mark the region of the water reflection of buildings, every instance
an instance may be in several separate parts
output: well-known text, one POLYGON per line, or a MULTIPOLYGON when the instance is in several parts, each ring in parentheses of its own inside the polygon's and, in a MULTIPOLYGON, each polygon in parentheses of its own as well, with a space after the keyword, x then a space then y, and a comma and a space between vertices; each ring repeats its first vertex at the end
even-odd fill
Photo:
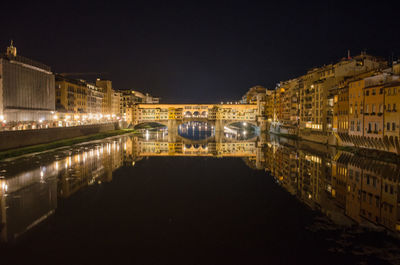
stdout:
POLYGON ((265 146, 265 167, 281 186, 311 208, 323 212, 334 222, 343 225, 350 225, 356 223, 369 226, 374 225, 382 226, 392 231, 400 232, 400 204, 399 185, 400 169, 399 165, 377 161, 356 156, 350 153, 342 152, 333 153, 325 152, 320 153, 299 149, 297 143, 289 144, 282 144, 272 141, 265 146))
POLYGON ((181 156, 196 157, 241 157, 249 167, 256 169, 265 169, 279 184, 305 204, 324 213, 336 223, 343 225, 349 225, 354 223, 383 226, 392 231, 400 231, 399 186, 400 169, 398 165, 357 157, 349 153, 326 150, 315 151, 303 146, 298 142, 280 139, 270 139, 268 135, 242 141, 228 137, 219 142, 206 140, 192 141, 179 138, 172 143, 168 137, 164 132, 157 134, 126 136, 106 140, 93 144, 80 146, 70 150, 40 155, 40 157, 2 165, 5 170, 0 173, 0 200, 0 241, 12 241, 53 214, 57 207, 57 200, 67 198, 86 187, 112 181, 112 172, 123 165, 131 166, 145 157, 181 156))
POLYGON ((67 198, 84 187, 103 182, 108 182, 112 180, 112 172, 122 165, 126 148, 120 137, 119 139, 105 142, 90 146, 76 149, 71 152, 56 154, 57 159, 52 158, 45 166, 31 166, 35 162, 31 161, 14 165, 12 163, 3 171, 5 175, 0 181, 0 232, 1 230, 0 242, 11 242, 17 239, 21 235, 46 219, 54 213, 57 207, 57 198, 67 198))
POLYGON ((143 137, 127 136, 106 140, 95 144, 83 145, 67 151, 58 151, 54 153, 42 154, 35 158, 18 160, 14 162, 3 164, 0 179, 0 242, 12 242, 20 236, 55 213, 58 199, 64 200, 85 187, 112 181, 112 173, 124 164, 130 166, 144 157, 155 156, 187 156, 242 157, 251 165, 256 164, 257 156, 257 143, 253 141, 245 142, 232 141, 219 143, 202 141, 192 141, 168 142, 167 137, 163 132, 159 135, 152 133, 143 137))

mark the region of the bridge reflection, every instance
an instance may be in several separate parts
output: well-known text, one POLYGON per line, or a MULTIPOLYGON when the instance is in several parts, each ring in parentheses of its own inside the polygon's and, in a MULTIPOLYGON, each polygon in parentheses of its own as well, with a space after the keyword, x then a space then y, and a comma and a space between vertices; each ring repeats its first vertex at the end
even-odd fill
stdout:
POLYGON ((318 145, 266 135, 257 136, 246 140, 241 140, 234 137, 224 137, 218 141, 214 138, 195 141, 182 138, 171 141, 166 132, 148 133, 138 134, 108 139, 98 142, 18 159, 13 161, 0 163, 0 237, 3 242, 13 241, 54 214, 58 206, 57 200, 65 200, 82 189, 99 186, 103 183, 112 181, 114 171, 122 166, 133 166, 144 158, 151 157, 173 157, 177 156, 196 157, 237 157, 243 159, 250 168, 266 170, 266 176, 271 177, 282 187, 312 209, 325 213, 336 225, 351 227, 358 224, 370 227, 383 228, 394 233, 400 232, 400 200, 399 185, 400 165, 358 157, 350 153, 341 152, 318 145))

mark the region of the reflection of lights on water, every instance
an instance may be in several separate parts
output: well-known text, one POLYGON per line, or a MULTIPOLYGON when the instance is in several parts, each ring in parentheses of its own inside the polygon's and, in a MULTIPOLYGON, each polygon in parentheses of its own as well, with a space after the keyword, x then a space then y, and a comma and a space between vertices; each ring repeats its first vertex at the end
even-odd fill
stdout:
POLYGON ((6 192, 7 192, 8 188, 8 186, 4 181, 2 184, 2 190, 6 192))
POLYGON ((146 130, 145 136, 146 140, 149 140, 149 135, 150 137, 148 130, 146 130))
POLYGON ((135 165, 135 161, 133 161, 132 164, 133 167, 135 165))
POLYGON ((55 168, 57 172, 59 169, 59 165, 57 160, 55 163, 55 168))
MULTIPOLYGON (((127 148, 127 144, 125 142, 124 144, 124 150, 128 149, 127 148)), ((157 135, 158 137, 158 134, 157 135)))

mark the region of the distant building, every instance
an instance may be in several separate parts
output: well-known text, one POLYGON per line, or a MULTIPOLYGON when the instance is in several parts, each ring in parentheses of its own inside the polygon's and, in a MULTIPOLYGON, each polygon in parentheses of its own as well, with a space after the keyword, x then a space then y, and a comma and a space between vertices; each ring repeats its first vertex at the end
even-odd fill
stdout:
POLYGON ((80 80, 70 79, 60 75, 56 75, 55 83, 56 97, 56 106, 58 112, 83 113, 87 113, 87 105, 88 89, 85 83, 80 80))
POLYGON ((102 92, 104 93, 102 109, 102 114, 105 115, 112 114, 112 98, 113 92, 112 85, 112 81, 108 80, 104 80, 98 79, 96 81, 96 86, 102 88, 102 92))
POLYGON ((101 88, 93 84, 85 82, 87 89, 87 110, 86 108, 87 113, 92 114, 97 114, 102 113, 102 108, 104 93, 103 93, 101 88))
POLYGON ((114 90, 112 94, 111 105, 111 111, 112 115, 114 115, 120 117, 122 116, 120 109, 121 96, 121 92, 115 91, 114 90))
POLYGON ((123 119, 124 119, 128 122, 132 120, 131 116, 132 116, 134 112, 132 108, 133 108, 134 105, 139 104, 159 104, 159 98, 155 97, 153 97, 147 93, 145 94, 141 93, 141 92, 130 89, 125 89, 127 90, 119 90, 120 96, 120 113, 123 119))
POLYGON ((50 67, 43 64, 21 56, 17 55, 17 50, 11 42, 6 53, 0 55, 0 123, 14 124, 18 126, 22 124, 35 124, 52 119, 52 113, 55 109, 55 96, 54 85, 55 79, 50 67))

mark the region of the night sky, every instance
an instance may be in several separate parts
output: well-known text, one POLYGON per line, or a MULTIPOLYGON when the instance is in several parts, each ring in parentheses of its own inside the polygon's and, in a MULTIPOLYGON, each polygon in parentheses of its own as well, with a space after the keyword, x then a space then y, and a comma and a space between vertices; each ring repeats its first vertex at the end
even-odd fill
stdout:
MULTIPOLYGON (((2 3, 0 18, 0 47, 3 52, 12 38, 20 55, 34 59, 51 66, 54 72, 94 72, 103 73, 100 77, 112 79, 114 88, 121 89, 131 88, 161 97, 163 102, 176 102, 210 103, 239 99, 252 85, 262 85, 272 89, 277 82, 299 76, 312 67, 334 62, 347 55, 348 48, 354 56, 363 50, 389 59, 392 54, 400 56, 399 9, 387 2, 379 1, 374 4, 355 4, 326 1, 319 3, 293 3, 282 1, 262 1, 221 1, 213 3, 187 1, 181 2, 132 1, 125 5, 110 1, 106 4, 99 2, 88 4, 54 1, 47 5, 34 1, 18 5, 9 0, 7 4, 2 3)), ((90 75, 81 78, 94 80, 97 76, 90 75)))

